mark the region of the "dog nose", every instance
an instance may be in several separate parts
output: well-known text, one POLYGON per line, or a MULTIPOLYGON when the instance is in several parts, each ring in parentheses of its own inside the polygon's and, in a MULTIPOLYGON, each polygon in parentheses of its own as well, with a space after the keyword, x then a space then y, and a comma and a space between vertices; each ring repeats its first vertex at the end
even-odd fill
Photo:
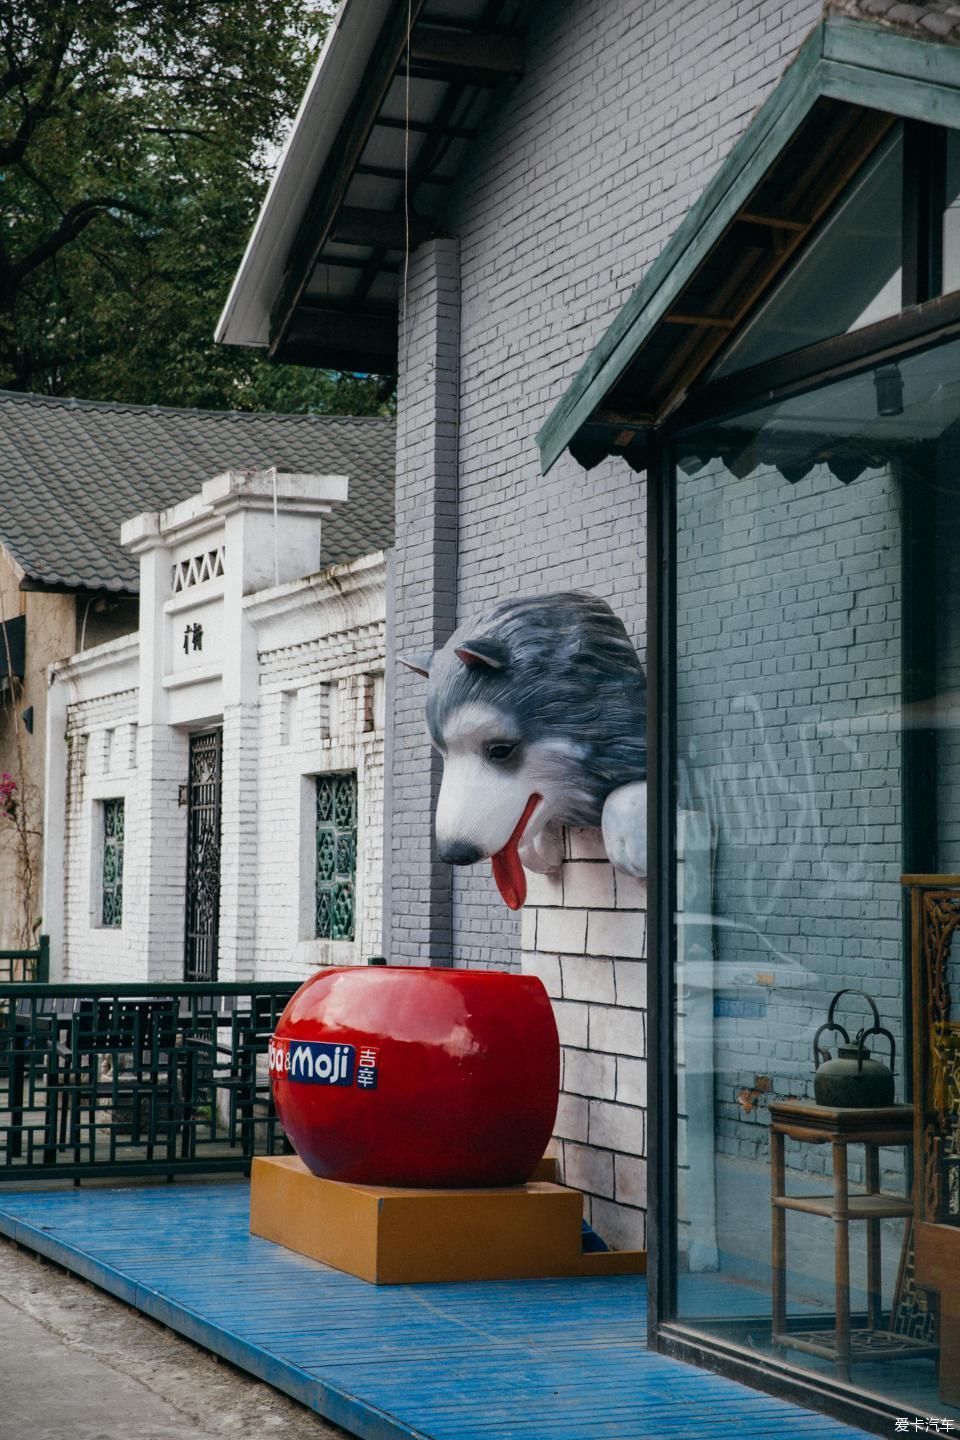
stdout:
POLYGON ((470 865, 482 858, 483 853, 478 847, 461 841, 438 844, 438 853, 441 860, 446 863, 456 865, 470 865))

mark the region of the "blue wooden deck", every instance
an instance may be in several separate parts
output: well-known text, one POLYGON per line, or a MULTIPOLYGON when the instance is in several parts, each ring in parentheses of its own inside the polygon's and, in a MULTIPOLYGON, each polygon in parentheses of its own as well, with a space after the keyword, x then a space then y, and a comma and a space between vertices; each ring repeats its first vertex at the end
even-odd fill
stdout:
POLYGON ((49 1257, 285 1392, 366 1440, 663 1440, 847 1440, 864 1433, 644 1349, 647 1287, 640 1276, 377 1288, 249 1235, 247 1185, 224 1182, 37 1192, 0 1192, 0 1232, 49 1257))

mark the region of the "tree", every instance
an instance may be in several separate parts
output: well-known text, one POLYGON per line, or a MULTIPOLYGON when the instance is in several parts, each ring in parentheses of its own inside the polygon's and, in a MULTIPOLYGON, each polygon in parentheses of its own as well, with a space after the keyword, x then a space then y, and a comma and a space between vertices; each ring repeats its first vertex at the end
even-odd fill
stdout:
POLYGON ((270 364, 259 354, 213 345, 212 331, 252 227, 285 126, 295 112, 330 13, 330 0, 5 0, 0 7, 0 387, 100 399, 219 408, 374 412, 382 409, 390 389, 375 377, 354 377, 270 364))

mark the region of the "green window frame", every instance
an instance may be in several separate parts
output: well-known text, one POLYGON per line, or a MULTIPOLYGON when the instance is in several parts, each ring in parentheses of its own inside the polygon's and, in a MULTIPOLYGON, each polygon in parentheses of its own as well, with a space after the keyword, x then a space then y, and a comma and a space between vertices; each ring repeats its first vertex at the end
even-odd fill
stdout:
POLYGON ((103 823, 103 843, 101 869, 101 922, 104 928, 118 928, 122 927, 124 846, 125 840, 125 810, 123 798, 115 798, 102 801, 103 823))
POLYGON ((358 792, 356 771, 316 775, 316 875, 315 934, 318 939, 353 941, 355 937, 355 898, 358 792))

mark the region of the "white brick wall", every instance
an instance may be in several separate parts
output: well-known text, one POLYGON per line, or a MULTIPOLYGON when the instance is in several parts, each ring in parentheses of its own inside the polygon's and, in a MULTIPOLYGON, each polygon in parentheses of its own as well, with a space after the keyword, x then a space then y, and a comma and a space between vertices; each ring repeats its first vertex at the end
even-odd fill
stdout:
POLYGON ((64 841, 64 929, 61 955, 53 954, 54 974, 61 965, 63 978, 70 981, 109 982, 182 978, 186 813, 178 804, 178 786, 186 774, 186 737, 165 726, 137 726, 137 691, 127 691, 67 707, 67 806, 64 841), (122 922, 119 927, 103 927, 101 883, 103 800, 123 797, 125 823, 122 922))
POLYGON ((646 1175, 646 893, 642 881, 625 884, 603 857, 598 831, 566 831, 565 858, 558 876, 529 876, 528 902, 522 913, 521 970, 540 977, 553 1001, 562 1047, 562 1085, 554 1143, 563 1181, 585 1192, 585 1215, 607 1242, 618 1248, 643 1247, 646 1242, 645 1219, 646 1175))
POLYGON ((383 777, 383 724, 374 725, 367 700, 372 678, 381 674, 384 661, 382 625, 348 659, 341 655, 327 661, 317 654, 307 669, 297 657, 288 655, 283 662, 264 652, 258 734, 253 749, 257 779, 255 889, 257 974, 259 978, 305 977, 321 965, 359 963, 382 949, 383 777), (358 835, 355 942, 322 941, 314 938, 315 776, 321 773, 356 771, 358 784, 358 835), (295 713, 286 739, 280 718, 285 705, 295 713), (330 715, 337 717, 331 732, 330 715))
POLYGON ((65 822, 67 863, 64 876, 64 980, 104 981, 148 978, 142 948, 141 916, 145 899, 144 874, 144 847, 141 842, 142 812, 138 770, 137 691, 127 690, 69 707, 67 730, 67 810, 65 822), (126 832, 137 837, 132 844, 125 843, 123 925, 118 928, 102 927, 100 877, 103 825, 102 800, 124 798, 126 832))

